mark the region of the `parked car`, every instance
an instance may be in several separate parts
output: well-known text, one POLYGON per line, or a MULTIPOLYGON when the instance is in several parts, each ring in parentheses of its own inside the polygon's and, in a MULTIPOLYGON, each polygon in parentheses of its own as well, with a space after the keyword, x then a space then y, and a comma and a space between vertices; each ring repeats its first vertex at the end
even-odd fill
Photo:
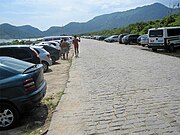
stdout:
POLYGON ((63 39, 67 39, 65 40, 71 44, 72 44, 73 37, 71 36, 46 36, 48 37, 44 37, 43 40, 44 41, 55 41, 61 43, 59 42, 63 39))
POLYGON ((4 46, 0 46, 0 56, 7 56, 19 59, 25 61, 37 64, 40 64, 41 62, 38 54, 31 46, 27 45, 8 45, 4 46))
POLYGON ((144 47, 146 45, 148 45, 149 41, 148 35, 146 34, 144 35, 142 35, 137 38, 137 42, 138 44, 143 46, 144 47))
POLYGON ((148 35, 149 41, 148 48, 152 48, 152 51, 157 51, 157 49, 165 49, 165 51, 169 52, 173 52, 177 49, 176 48, 180 47, 180 26, 175 26, 177 27, 166 27, 156 28, 152 28, 148 30, 148 35))
POLYGON ((59 61, 59 59, 61 56, 60 52, 58 52, 60 51, 55 48, 47 45, 41 45, 45 50, 49 52, 52 60, 53 65, 58 59, 59 61))
POLYGON ((117 42, 118 40, 118 35, 114 35, 112 36, 111 36, 107 38, 104 39, 104 41, 109 42, 117 42))
POLYGON ((137 40, 137 44, 140 45, 142 45, 140 43, 142 35, 138 37, 137 40))
POLYGON ((40 58, 42 65, 43 63, 44 72, 48 72, 46 71, 50 68, 48 67, 52 65, 52 61, 50 53, 48 52, 44 49, 43 48, 42 46, 32 46, 37 52, 39 54, 39 58, 40 58))
POLYGON ((130 35, 126 35, 123 42, 125 43, 123 44, 131 44, 136 43, 137 45, 137 38, 141 35, 132 34, 128 34, 130 35))
POLYGON ((61 50, 60 44, 58 42, 54 41, 44 41, 36 44, 33 44, 37 46, 40 45, 38 46, 44 45, 48 45, 55 48, 59 50, 61 50))
POLYGON ((123 36, 122 40, 121 40, 123 44, 124 44, 127 37, 127 35, 123 36))
POLYGON ((105 36, 100 36, 96 39, 102 41, 108 37, 105 36))
POLYGON ((30 110, 36 106, 42 99, 45 96, 47 85, 46 81, 44 80, 42 64, 35 64, 27 62, 10 57, 5 57, 1 56, 0 59, 0 112, 0 129, 2 130, 11 128, 15 126, 18 122, 21 115, 25 112, 30 110))
POLYGON ((118 36, 118 40, 119 44, 122 44, 122 38, 127 35, 129 34, 127 34, 123 33, 125 34, 121 34, 118 36))

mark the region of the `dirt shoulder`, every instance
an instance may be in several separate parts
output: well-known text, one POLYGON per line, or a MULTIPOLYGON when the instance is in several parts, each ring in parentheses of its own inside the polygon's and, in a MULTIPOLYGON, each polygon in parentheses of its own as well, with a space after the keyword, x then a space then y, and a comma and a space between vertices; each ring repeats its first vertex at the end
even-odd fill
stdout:
POLYGON ((40 135, 46 134, 50 125, 51 119, 54 111, 58 103, 62 96, 66 86, 69 76, 69 71, 72 61, 73 54, 73 50, 71 48, 69 55, 69 60, 58 60, 55 64, 50 67, 47 73, 44 73, 44 77, 47 82, 47 91, 45 96, 41 103, 33 110, 23 115, 22 119, 21 119, 16 128, 10 130, 4 131, 0 131, 0 134, 3 135, 17 135, 21 134, 26 135, 37 135, 42 134, 40 135))

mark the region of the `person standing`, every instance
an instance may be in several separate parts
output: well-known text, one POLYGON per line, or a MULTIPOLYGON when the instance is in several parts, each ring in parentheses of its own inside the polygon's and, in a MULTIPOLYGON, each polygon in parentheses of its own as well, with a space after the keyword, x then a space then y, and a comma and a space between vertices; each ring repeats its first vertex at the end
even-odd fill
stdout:
POLYGON ((65 37, 61 44, 62 56, 62 58, 63 60, 68 59, 69 48, 69 44, 66 40, 66 39, 65 37), (65 59, 65 57, 66 57, 66 58, 65 59))
POLYGON ((77 42, 80 42, 80 38, 79 40, 75 34, 73 41, 74 49, 75 53, 75 57, 78 57, 79 51, 79 43, 77 42))

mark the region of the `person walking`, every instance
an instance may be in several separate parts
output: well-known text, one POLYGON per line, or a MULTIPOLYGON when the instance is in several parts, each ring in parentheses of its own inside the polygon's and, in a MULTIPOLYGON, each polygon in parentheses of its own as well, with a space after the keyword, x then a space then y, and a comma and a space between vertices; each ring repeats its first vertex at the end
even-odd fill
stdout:
POLYGON ((63 58, 63 60, 67 59, 68 60, 69 46, 69 44, 66 40, 66 38, 64 38, 61 44, 62 60, 63 58), (65 59, 65 57, 66 57, 66 58, 65 59))
POLYGON ((80 42, 80 37, 79 40, 75 34, 73 41, 74 49, 75 53, 75 57, 78 57, 79 53, 79 43, 77 42, 80 42))

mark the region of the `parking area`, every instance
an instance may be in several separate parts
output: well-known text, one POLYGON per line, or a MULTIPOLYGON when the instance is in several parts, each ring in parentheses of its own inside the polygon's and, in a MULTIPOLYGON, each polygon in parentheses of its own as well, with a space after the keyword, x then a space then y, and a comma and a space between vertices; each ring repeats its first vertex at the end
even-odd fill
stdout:
MULTIPOLYGON (((122 134, 161 134, 165 135, 172 134, 179 135, 180 119, 180 102, 179 98, 180 94, 180 68, 180 61, 179 56, 167 56, 174 54, 161 51, 157 52, 152 52, 150 49, 135 45, 124 45, 117 43, 108 43, 100 41, 86 39, 82 39, 80 46, 80 57, 68 60, 60 60, 47 71, 44 75, 48 83, 48 87, 46 96, 41 104, 33 111, 25 115, 17 127, 17 128, 11 130, 0 132, 1 135, 38 134, 66 134, 122 134), (59 100, 60 101, 56 109, 55 108, 59 100), (60 100, 61 95, 63 95, 62 99, 60 100), (51 118, 53 113, 53 118, 51 118)), ((71 49, 71 58, 73 53, 71 49)))
POLYGON ((73 52, 72 48, 70 51, 69 60, 61 60, 59 59, 54 65, 53 64, 45 74, 44 72, 44 77, 47 82, 47 89, 46 94, 41 104, 39 104, 36 108, 29 112, 24 114, 18 124, 14 129, 4 131, 0 131, 0 135, 12 135, 29 134, 33 134, 37 135, 46 133, 50 124, 52 115, 56 106, 60 99, 66 86, 69 76, 69 69, 71 64, 73 52))
POLYGON ((180 108, 180 102, 179 97, 180 91, 180 78, 180 59, 178 58, 143 50, 139 48, 129 45, 122 45, 115 43, 107 43, 99 41, 86 39, 81 41, 81 49, 80 58, 76 59, 73 59, 70 75, 69 82, 65 91, 66 94, 64 95, 53 116, 49 130, 48 135, 51 135, 60 133, 65 135, 69 134, 113 134, 117 135, 122 134, 161 134, 165 135, 172 134, 178 135, 180 133, 179 129, 180 115, 179 116, 180 108))

